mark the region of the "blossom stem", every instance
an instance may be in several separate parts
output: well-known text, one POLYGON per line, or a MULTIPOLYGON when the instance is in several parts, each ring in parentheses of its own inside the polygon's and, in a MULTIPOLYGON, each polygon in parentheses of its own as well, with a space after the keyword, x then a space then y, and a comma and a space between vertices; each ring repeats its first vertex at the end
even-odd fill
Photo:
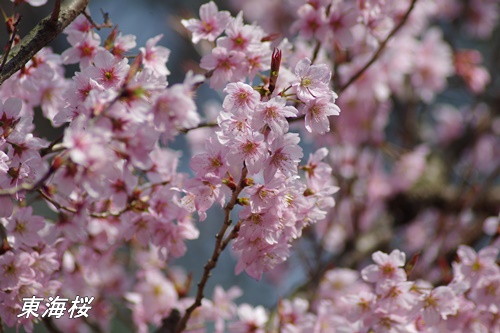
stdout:
POLYGON ((213 122, 203 122, 198 125, 194 127, 190 128, 183 129, 179 129, 179 131, 186 134, 187 133, 190 131, 200 128, 207 127, 214 127, 218 125, 217 123, 213 122))
POLYGON ((229 202, 225 205, 224 210, 225 213, 224 222, 216 236, 216 243, 211 257, 205 265, 203 275, 197 285, 198 287, 195 300, 190 307, 187 308, 183 316, 180 320, 176 328, 176 332, 179 333, 183 331, 186 327, 187 322, 195 309, 199 307, 204 296, 204 289, 210 276, 210 272, 215 268, 220 255, 222 251, 227 245, 229 243, 228 238, 224 239, 224 235, 231 224, 230 213, 236 204, 239 195, 245 186, 245 180, 248 173, 247 167, 243 166, 242 172, 240 180, 233 192, 229 202))
POLYGON ((17 33, 17 27, 21 19, 21 16, 17 16, 17 18, 15 22, 13 24, 13 31, 11 32, 11 36, 8 43, 6 51, 1 64, 0 67, 0 73, 2 72, 4 67, 6 63, 15 40, 17 33))
POLYGON ((413 10, 417 0, 412 0, 411 4, 403 17, 400 21, 380 44, 376 52, 372 56, 368 62, 350 78, 348 82, 338 89, 338 95, 346 89, 354 82, 362 76, 362 75, 379 57, 389 41, 400 29, 406 22, 409 16, 413 10))
POLYGON ((50 167, 49 169, 36 183, 32 184, 24 183, 21 185, 16 187, 5 189, 0 190, 0 197, 5 196, 9 196, 17 194, 18 192, 25 191, 32 191, 37 189, 41 187, 45 182, 56 170, 56 168, 50 167))
POLYGON ((52 11, 51 20, 53 22, 57 22, 58 19, 60 14, 61 6, 61 0, 56 0, 54 6, 54 10, 52 11))

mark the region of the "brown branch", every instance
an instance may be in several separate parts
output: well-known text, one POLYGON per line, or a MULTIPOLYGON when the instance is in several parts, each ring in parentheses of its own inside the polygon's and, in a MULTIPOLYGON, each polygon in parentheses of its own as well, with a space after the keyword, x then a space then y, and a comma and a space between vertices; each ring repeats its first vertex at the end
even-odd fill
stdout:
POLYGON ((13 48, 8 57, 6 57, 7 61, 0 74, 0 85, 6 80, 19 70, 37 53, 44 47, 50 43, 57 36, 79 15, 84 12, 90 0, 64 0, 61 6, 57 21, 52 20, 52 13, 44 19, 34 28, 30 32, 20 43, 13 48))
POLYGON ((390 39, 395 35, 406 22, 414 7, 417 0, 412 0, 411 4, 405 14, 401 20, 393 29, 385 39, 379 46, 376 52, 372 56, 370 60, 357 72, 350 78, 348 82, 338 89, 337 93, 339 94, 341 93, 354 82, 361 77, 364 72, 375 62, 385 48, 390 39))
POLYGON ((194 311, 197 307, 201 306, 203 297, 204 289, 210 276, 210 272, 215 268, 220 255, 223 249, 229 241, 224 240, 224 235, 231 224, 230 214, 237 202, 238 196, 246 185, 245 179, 248 173, 246 166, 242 170, 241 177, 239 183, 234 190, 230 199, 224 208, 225 213, 224 222, 216 236, 216 243, 211 257, 205 265, 203 275, 197 286, 198 286, 197 292, 195 300, 191 306, 187 308, 185 313, 179 322, 176 328, 176 332, 179 333, 183 331, 186 327, 187 322, 194 311))
MULTIPOLYGON (((63 210, 70 213, 77 214, 78 210, 72 207, 65 206, 60 203, 53 198, 42 189, 37 189, 38 193, 46 200, 56 207, 59 210, 63 210)), ((119 217, 126 212, 132 209, 134 207, 128 206, 121 210, 116 213, 113 213, 109 211, 100 213, 94 212, 88 212, 88 216, 99 219, 104 219, 112 217, 119 217)))
POLYGON ((227 246, 231 240, 236 238, 238 235, 238 233, 242 223, 242 220, 240 220, 233 228, 228 236, 223 240, 221 248, 221 251, 223 251, 227 246))
POLYGON ((56 0, 54 5, 54 9, 51 15, 51 21, 53 22, 57 22, 58 19, 61 11, 61 0, 56 0))

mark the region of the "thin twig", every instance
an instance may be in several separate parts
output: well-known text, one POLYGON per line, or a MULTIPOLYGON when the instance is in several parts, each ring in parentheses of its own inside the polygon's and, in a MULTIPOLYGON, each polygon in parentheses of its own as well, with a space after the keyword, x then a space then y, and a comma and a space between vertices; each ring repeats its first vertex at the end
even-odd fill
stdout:
POLYGON ((61 9, 61 0, 56 0, 55 2, 54 9, 51 16, 51 21, 53 22, 57 22, 61 9))
POLYGON ((44 182, 57 170, 51 166, 49 169, 36 183, 32 184, 24 183, 21 185, 13 188, 3 189, 0 190, 0 197, 5 196, 9 196, 14 195, 19 192, 22 191, 32 191, 36 190, 42 186, 43 186, 44 182))
POLYGON ((85 12, 82 13, 93 27, 98 30, 100 30, 103 28, 112 28, 113 24, 112 23, 109 19, 109 14, 104 12, 101 8, 101 12, 103 16, 104 22, 103 24, 96 24, 95 22, 89 14, 85 12))
POLYGON ((339 88, 337 92, 339 94, 341 93, 354 82, 361 77, 364 72, 375 62, 382 52, 391 38, 393 37, 406 22, 408 18, 414 7, 417 0, 412 0, 412 1, 407 11, 401 20, 394 28, 385 39, 379 46, 377 50, 372 56, 370 60, 357 72, 352 76, 346 84, 339 88))
POLYGON ((0 66, 0 72, 2 71, 6 63, 15 40, 15 38, 17 34, 17 27, 21 19, 21 16, 18 16, 16 21, 13 24, 13 30, 11 34, 11 36, 9 40, 5 54, 3 57, 2 62, 0 66))
POLYGON ((241 220, 238 221, 238 222, 233 228, 228 236, 223 240, 221 248, 221 251, 223 251, 227 246, 231 240, 236 238, 238 235, 239 230, 243 221, 241 220))
POLYGON ((50 43, 57 36, 79 15, 84 12, 90 0, 66 0, 62 2, 57 22, 52 21, 52 13, 44 19, 34 28, 30 32, 22 41, 13 48, 8 57, 4 57, 8 60, 0 73, 0 84, 1 84, 19 70, 37 53, 44 47, 50 43))
POLYGON ((229 241, 224 240, 224 235, 230 225, 231 225, 230 214, 237 202, 238 196, 246 185, 245 180, 248 173, 246 166, 242 170, 241 177, 239 183, 234 190, 230 199, 224 208, 225 213, 224 222, 216 236, 216 243, 211 257, 205 265, 203 275, 197 286, 198 286, 197 292, 195 300, 190 307, 187 308, 183 316, 177 325, 176 332, 179 333, 183 331, 186 327, 187 322, 195 309, 199 307, 204 296, 204 289, 210 276, 210 272, 215 268, 220 255, 224 246, 225 247, 229 241))
POLYGON ((179 129, 179 131, 186 134, 187 133, 190 131, 201 128, 206 127, 216 127, 218 124, 214 122, 203 122, 198 125, 194 127, 190 128, 183 129, 179 129))

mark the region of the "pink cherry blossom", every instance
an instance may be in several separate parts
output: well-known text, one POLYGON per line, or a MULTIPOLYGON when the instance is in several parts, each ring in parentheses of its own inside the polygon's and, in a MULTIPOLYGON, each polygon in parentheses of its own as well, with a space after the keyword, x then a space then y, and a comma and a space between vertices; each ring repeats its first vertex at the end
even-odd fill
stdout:
POLYGON ((286 118, 292 118, 297 116, 298 110, 293 106, 286 106, 286 99, 282 97, 277 96, 270 99, 269 101, 260 103, 255 106, 255 112, 253 116, 253 127, 258 129, 267 124, 271 130, 277 134, 283 134, 288 132, 289 125, 286 118))
POLYGON ((24 207, 16 211, 10 218, 6 219, 7 224, 6 228, 10 235, 14 236, 15 240, 15 246, 18 247, 22 244, 29 246, 36 246, 41 239, 38 233, 45 225, 44 217, 38 216, 32 216, 32 207, 24 207))
MULTIPOLYGON (((295 74, 297 78, 295 82, 291 85, 297 88, 297 96, 301 101, 307 102, 323 96, 324 95, 329 93, 329 84, 331 76, 331 73, 325 65, 312 65, 311 59, 305 58, 300 60, 295 67, 295 74)), ((333 98, 338 98, 335 94, 333 98)))
POLYGON ((181 20, 181 22, 186 28, 192 32, 192 42, 196 44, 203 39, 213 42, 224 30, 230 19, 230 13, 226 11, 218 11, 217 5, 212 1, 200 6, 199 12, 200 20, 195 19, 181 20))
POLYGON ((328 116, 340 114, 340 108, 334 103, 337 96, 335 93, 331 92, 330 94, 322 95, 320 97, 307 101, 301 110, 302 113, 305 114, 305 126, 308 131, 312 133, 313 132, 323 134, 330 130, 330 121, 328 116))
POLYGON ((258 26, 247 25, 243 24, 243 13, 241 12, 236 16, 238 17, 232 19, 227 25, 225 31, 227 36, 221 38, 217 40, 217 46, 225 48, 229 51, 236 51, 245 52, 249 50, 254 44, 258 45, 260 41, 264 34, 261 28, 258 26))
POLYGON ((245 60, 245 57, 244 53, 237 51, 229 51, 223 47, 215 47, 210 54, 205 55, 201 60, 200 65, 201 68, 213 71, 210 81, 210 86, 215 89, 221 89, 227 82, 243 78, 246 74, 246 68, 244 71, 241 65, 245 60))
POLYGON ((140 48, 140 51, 143 56, 143 63, 144 67, 152 70, 156 74, 162 76, 166 76, 170 74, 170 72, 165 65, 169 58, 170 54, 170 50, 163 46, 157 46, 158 41, 164 36, 160 34, 160 35, 151 38, 146 42, 146 46, 140 48))
POLYGON ((266 160, 267 148, 262 134, 250 132, 236 137, 235 136, 233 145, 226 156, 228 162, 232 165, 241 166, 244 162, 250 175, 256 174, 262 167, 264 161, 266 160))
POLYGON ((426 326, 431 327, 436 325, 441 319, 446 320, 447 316, 451 316, 456 314, 458 310, 459 304, 456 296, 453 291, 449 287, 445 286, 441 286, 434 289, 428 294, 427 294, 423 300, 423 311, 422 315, 426 326))
POLYGON ((244 112, 253 111, 256 105, 260 100, 260 96, 258 92, 254 90, 251 86, 240 82, 235 83, 229 83, 223 91, 228 94, 225 98, 223 103, 223 107, 226 111, 235 113, 240 112, 244 112))
POLYGON ((297 174, 297 166, 300 160, 303 156, 302 149, 298 145, 300 139, 297 133, 288 133, 283 136, 276 136, 269 147, 271 155, 266 161, 265 165, 264 178, 265 182, 270 182, 278 170, 286 176, 291 176, 297 174))
POLYGON ((88 67, 91 63, 91 61, 97 52, 100 48, 100 44, 101 40, 98 34, 91 31, 83 34, 80 32, 70 32, 67 38, 72 47, 61 54, 62 59, 64 64, 80 63, 80 68, 82 69, 88 67))
POLYGON ((398 250, 394 250, 389 255, 380 251, 375 252, 372 256, 373 261, 376 263, 368 266, 361 271, 362 276, 365 281, 380 284, 387 280, 392 280, 396 282, 401 282, 406 281, 406 272, 400 267, 404 267, 406 254, 398 250))
POLYGON ((96 53, 93 59, 94 66, 92 66, 87 69, 90 77, 99 83, 104 87, 108 89, 112 87, 119 87, 122 83, 130 67, 127 64, 128 60, 125 58, 121 60, 117 60, 112 54, 105 50, 101 50, 96 53))
POLYGON ((326 20, 325 7, 321 6, 318 9, 309 4, 304 4, 299 8, 297 13, 300 18, 292 25, 291 30, 294 31, 298 31, 302 37, 306 39, 310 39, 315 36, 319 36, 324 35, 324 31, 326 28, 326 20))

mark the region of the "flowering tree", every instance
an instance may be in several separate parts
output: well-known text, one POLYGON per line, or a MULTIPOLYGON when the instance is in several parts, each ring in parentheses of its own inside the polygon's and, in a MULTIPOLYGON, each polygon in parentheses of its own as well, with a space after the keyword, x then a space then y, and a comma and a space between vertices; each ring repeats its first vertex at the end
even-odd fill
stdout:
MULTIPOLYGON (((88 0, 55 0, 53 12, 26 36, 18 36, 19 17, 15 11, 7 18, 7 40, 0 67, 0 327, 22 327, 29 332, 43 323, 50 332, 109 332, 112 319, 131 313, 123 319, 133 332, 192 332, 205 332, 210 325, 218 332, 500 332, 499 199, 500 150, 498 0, 316 0, 231 1, 236 16, 210 2, 201 6, 197 18, 182 19, 183 32, 199 50, 202 59, 181 83, 169 84, 167 63, 171 50, 158 44, 162 36, 153 37, 136 50, 135 36, 121 33, 108 19, 97 25, 86 10, 88 0), (246 274, 258 280, 267 272, 280 281, 299 269, 306 272, 304 282, 272 308, 236 303, 242 289, 216 287, 210 296, 205 287, 223 251, 232 251, 237 259, 235 274, 246 274), (191 286, 192 275, 174 263, 187 252, 186 241, 199 238, 199 225, 214 206, 223 212, 214 243, 198 283, 191 286), (64 134, 52 142, 37 136, 32 120, 38 111, 56 127, 64 126, 64 134), (178 136, 186 136, 196 152, 189 156, 190 173, 178 169, 180 153, 170 147, 178 136), (196 101, 196 89, 205 84, 223 96, 214 113, 196 101), (62 32, 66 35, 70 48, 58 55, 45 45, 62 32), (44 202, 54 213, 42 215, 34 208, 37 202, 44 202), (490 39, 483 52, 468 47, 490 39), (75 64, 78 70, 66 77, 65 66, 75 64), (104 40, 96 30, 109 29, 104 40)), ((42 6, 47 1, 14 1, 14 10, 23 5, 42 6)))

